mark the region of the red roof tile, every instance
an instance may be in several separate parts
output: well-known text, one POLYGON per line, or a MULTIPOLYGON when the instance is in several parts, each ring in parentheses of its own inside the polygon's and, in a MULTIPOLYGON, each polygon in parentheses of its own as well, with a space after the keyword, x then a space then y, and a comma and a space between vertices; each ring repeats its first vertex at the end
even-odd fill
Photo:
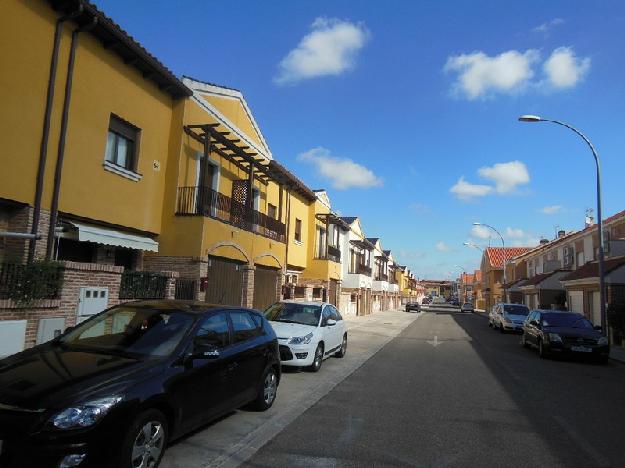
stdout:
MULTIPOLYGON (((582 266, 565 277, 560 280, 563 281, 569 281, 590 278, 595 278, 599 276, 598 271, 598 261, 592 261, 594 262, 589 262, 582 266)), ((606 275, 625 264, 625 256, 621 256, 608 259, 605 260, 604 265, 604 274, 606 275)))
POLYGON ((532 249, 531 247, 506 247, 505 249, 502 247, 488 247, 485 252, 487 256, 490 266, 497 269, 502 269, 504 264, 504 260, 509 260, 512 258, 522 254, 532 249))

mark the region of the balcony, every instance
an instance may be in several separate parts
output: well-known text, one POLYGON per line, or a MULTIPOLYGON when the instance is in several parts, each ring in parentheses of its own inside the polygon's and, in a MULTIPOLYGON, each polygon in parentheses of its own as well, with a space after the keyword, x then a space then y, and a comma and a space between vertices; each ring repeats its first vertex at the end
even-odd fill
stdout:
POLYGON ((371 276, 372 272, 372 269, 366 265, 362 264, 357 264, 356 269, 356 273, 358 274, 362 274, 367 276, 371 276))
POLYGON ((376 275, 375 280, 377 281, 381 281, 388 282, 388 275, 379 273, 379 274, 376 275))
POLYGON ((247 231, 255 233, 285 243, 286 237, 286 228, 285 224, 245 205, 237 202, 227 196, 208 188, 194 186, 196 187, 179 187, 177 200, 176 215, 199 215, 216 219, 247 231))

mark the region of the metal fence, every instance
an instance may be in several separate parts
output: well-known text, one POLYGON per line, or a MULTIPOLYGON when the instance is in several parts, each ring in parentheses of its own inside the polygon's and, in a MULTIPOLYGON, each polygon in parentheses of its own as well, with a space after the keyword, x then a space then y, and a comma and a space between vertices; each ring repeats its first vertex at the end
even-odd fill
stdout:
POLYGON ((0 299, 13 299, 19 301, 25 301, 37 299, 53 299, 58 297, 62 282, 62 267, 54 263, 36 262, 34 263, 25 265, 12 263, 4 263, 0 264, 0 299))
POLYGON ((284 243, 286 239, 286 225, 280 221, 240 203, 225 195, 205 187, 193 186, 189 187, 178 187, 176 214, 181 215, 200 215, 218 219, 234 225, 242 229, 268 237, 284 243))
POLYGON ((175 289, 175 299, 184 300, 193 300, 197 298, 195 296, 196 292, 196 281, 193 280, 177 279, 175 289))
POLYGON ((126 271, 122 274, 119 295, 119 299, 163 299, 166 295, 167 277, 158 273, 135 271, 126 271))

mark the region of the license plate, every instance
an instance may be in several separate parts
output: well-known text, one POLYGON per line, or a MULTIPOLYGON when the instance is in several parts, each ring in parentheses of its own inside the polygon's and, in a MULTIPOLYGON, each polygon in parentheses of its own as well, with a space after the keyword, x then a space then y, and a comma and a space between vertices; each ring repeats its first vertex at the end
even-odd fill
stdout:
POLYGON ((592 349, 587 347, 581 346, 572 346, 571 349, 572 351, 577 352, 591 353, 592 351, 592 349))

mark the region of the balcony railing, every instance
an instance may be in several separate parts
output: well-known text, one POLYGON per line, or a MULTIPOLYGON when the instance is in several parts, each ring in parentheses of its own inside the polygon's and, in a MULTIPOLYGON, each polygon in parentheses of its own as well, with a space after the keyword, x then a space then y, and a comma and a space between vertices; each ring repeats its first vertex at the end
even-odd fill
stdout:
POLYGON ((340 249, 334 246, 328 244, 327 248, 328 256, 328 260, 334 261, 335 262, 340 263, 341 259, 341 253, 340 249))
POLYGON ((377 274, 375 278, 376 281, 388 281, 388 275, 384 274, 377 274))
POLYGON ((361 274, 368 275, 366 276, 371 276, 372 273, 372 269, 366 265, 362 264, 358 264, 356 267, 356 273, 361 274))
POLYGON ((264 236, 284 243, 286 238, 286 228, 285 224, 245 205, 234 201, 229 197, 211 189, 203 187, 179 187, 176 211, 176 215, 200 215, 218 219, 250 232, 254 232, 264 236))

